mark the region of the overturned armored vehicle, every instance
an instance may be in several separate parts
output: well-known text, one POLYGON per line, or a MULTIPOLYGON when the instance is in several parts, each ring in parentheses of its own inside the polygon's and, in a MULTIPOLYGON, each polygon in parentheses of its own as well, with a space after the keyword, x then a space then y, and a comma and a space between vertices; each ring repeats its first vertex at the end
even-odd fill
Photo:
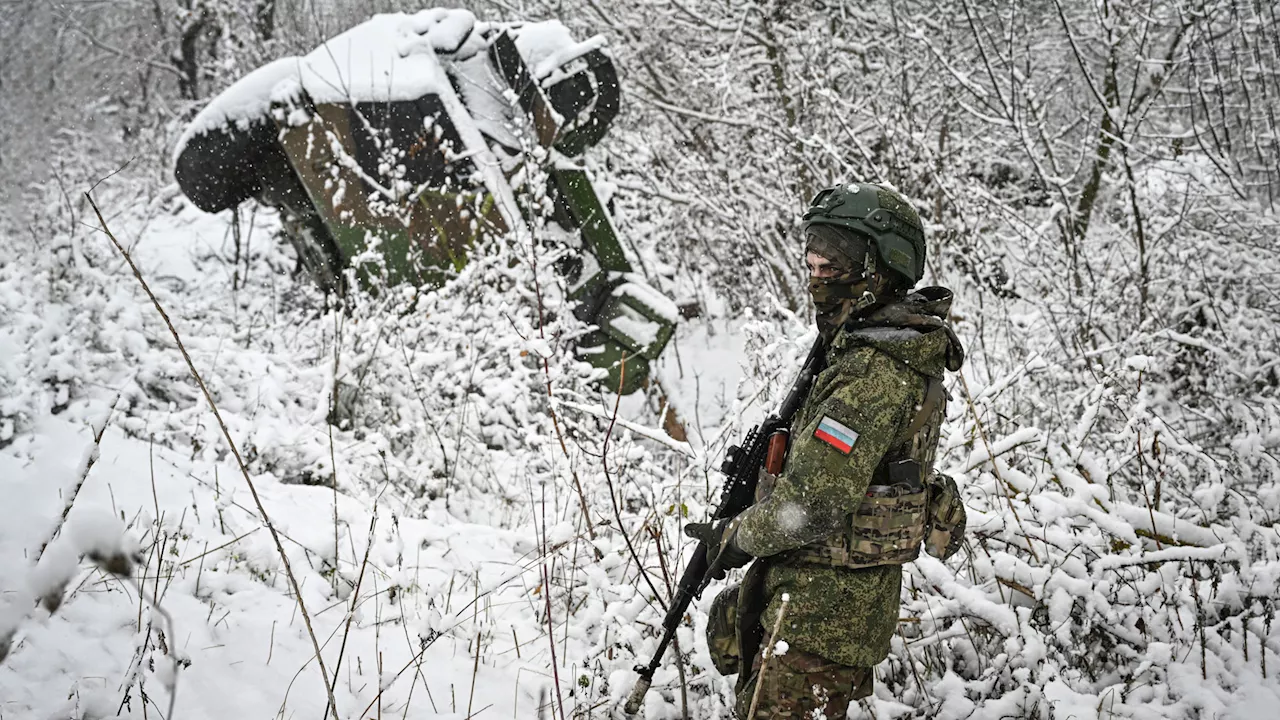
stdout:
POLYGON ((465 10, 432 9, 413 14, 378 15, 330 40, 306 56, 281 58, 247 75, 211 101, 189 125, 175 152, 175 175, 184 193, 204 212, 231 209, 250 197, 279 209, 301 262, 325 290, 343 292, 351 268, 362 282, 377 274, 385 282, 437 285, 462 266, 478 237, 499 236, 529 220, 534 207, 528 177, 546 177, 550 219, 576 249, 575 262, 563 263, 578 317, 599 328, 579 342, 579 355, 609 372, 609 383, 629 393, 643 385, 650 365, 671 337, 677 317, 676 307, 633 272, 610 218, 577 157, 601 139, 619 110, 617 74, 599 39, 576 43, 560 23, 483 23, 465 10), (366 264, 371 249, 380 262, 366 264))

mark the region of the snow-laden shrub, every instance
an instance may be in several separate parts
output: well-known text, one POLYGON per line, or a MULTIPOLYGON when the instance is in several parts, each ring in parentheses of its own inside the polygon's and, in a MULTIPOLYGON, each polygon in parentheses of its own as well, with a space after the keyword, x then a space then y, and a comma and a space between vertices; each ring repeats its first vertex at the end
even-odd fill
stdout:
MULTIPOLYGON (((940 467, 958 478, 970 510, 970 545, 945 565, 924 557, 907 569, 900 636, 878 674, 878 717, 1008 717, 1253 718, 1273 715, 1280 636, 1275 617, 1280 421, 1276 283, 1273 129, 1252 89, 1275 78, 1274 57, 1236 51, 1275 34, 1257 6, 1208 4, 1191 16, 1172 6, 1062 2, 1043 7, 946 2, 870 6, 592 3, 526 3, 530 13, 560 16, 582 37, 606 29, 623 76, 626 112, 589 161, 637 266, 679 300, 696 300, 704 316, 690 325, 745 335, 744 376, 718 422, 682 445, 655 431, 659 392, 613 404, 570 350, 581 328, 567 311, 552 265, 556 251, 524 238, 491 245, 444 288, 414 295, 385 290, 336 305, 289 275, 295 262, 271 236, 276 220, 246 205, 237 218, 200 216, 167 191, 147 191, 164 172, 145 158, 102 188, 104 209, 173 316, 257 478, 286 481, 301 499, 336 481, 333 515, 294 521, 299 566, 312 561, 308 600, 366 599, 357 614, 401 625, 423 643, 450 640, 496 666, 515 655, 541 678, 545 707, 557 672, 567 712, 602 715, 630 690, 631 668, 655 647, 662 607, 689 548, 678 529, 715 502, 722 449, 778 400, 808 337, 796 220, 809 193, 828 182, 870 178, 893 182, 916 202, 929 226, 929 280, 956 290, 953 319, 970 352, 963 380, 953 376, 940 467), (365 549, 384 589, 356 591, 365 549), (368 517, 338 504, 384 508, 372 538, 368 517), (470 582, 485 613, 458 610, 470 582), (505 606, 512 629, 485 617, 505 606), (234 246, 231 223, 241 222, 245 247, 234 246), (1099 103, 1104 90, 1135 102, 1099 103), (1097 83, 1117 72, 1115 91, 1097 83)), ((170 337, 93 223, 79 191, 112 170, 115 128, 54 154, 94 165, 46 184, 32 216, 5 226, 16 251, 0 260, 0 447, 22 458, 30 433, 51 417, 90 420, 89 403, 122 398, 112 425, 203 464, 226 459, 227 449, 170 337)), ((711 591, 694 609, 660 672, 646 707, 650 717, 727 717, 730 682, 712 673, 700 636, 711 591)), ((218 589, 283 588, 273 549, 250 542, 228 554, 218 589)), ((227 481, 203 477, 228 536, 254 527, 227 481)), ((135 134, 137 122, 107 98, 75 106, 135 134)), ((228 82, 258 51, 250 47, 205 81, 228 82)), ((384 681, 390 700, 409 703, 405 678, 384 681)), ((666 397, 687 422, 694 399, 666 397)))

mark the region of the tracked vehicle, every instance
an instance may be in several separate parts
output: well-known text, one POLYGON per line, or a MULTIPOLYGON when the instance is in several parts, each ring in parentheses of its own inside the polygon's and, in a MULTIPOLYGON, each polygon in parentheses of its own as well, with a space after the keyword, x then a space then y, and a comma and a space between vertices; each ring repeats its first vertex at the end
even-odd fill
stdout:
POLYGON ((598 328, 579 341, 579 356, 610 372, 605 382, 630 394, 644 384, 650 367, 671 337, 678 314, 675 305, 633 271, 606 208, 579 157, 602 139, 619 110, 620 94, 616 70, 598 38, 576 43, 561 23, 483 23, 465 10, 432 9, 413 14, 378 15, 330 40, 306 56, 281 58, 247 75, 211 101, 188 126, 174 154, 175 174, 184 193, 202 210, 217 213, 252 198, 279 209, 300 261, 321 288, 342 294, 350 281, 439 285, 464 265, 478 238, 502 236, 518 227, 542 227, 572 250, 561 267, 579 318, 598 328), (533 202, 544 190, 551 203, 533 202))

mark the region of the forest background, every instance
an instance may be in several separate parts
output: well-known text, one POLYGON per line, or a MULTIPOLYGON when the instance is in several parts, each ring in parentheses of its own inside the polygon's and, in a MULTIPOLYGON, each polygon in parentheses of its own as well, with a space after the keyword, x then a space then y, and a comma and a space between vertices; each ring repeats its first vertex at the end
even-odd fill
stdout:
MULTIPOLYGON (((176 690, 180 716, 306 714, 436 716, 607 716, 630 689, 632 665, 647 658, 680 561, 682 523, 713 505, 722 449, 782 393, 810 335, 797 228, 803 203, 823 185, 857 178, 889 182, 914 201, 928 225, 928 281, 956 291, 953 322, 970 351, 963 375, 954 377, 939 466, 959 480, 970 512, 968 547, 945 565, 925 557, 908 567, 901 628, 867 711, 882 717, 1268 718, 1280 701, 1280 457, 1280 130, 1280 22, 1267 0, 782 2, 724 0, 473 2, 480 19, 559 19, 580 38, 602 33, 621 72, 625 111, 589 161, 646 280, 683 303, 698 305, 644 397, 616 404, 570 356, 574 326, 538 245, 496 245, 437 293, 379 296, 339 310, 297 276, 272 212, 256 207, 207 217, 187 205, 172 182, 170 152, 185 123, 216 93, 266 60, 304 52, 376 11, 415 11, 427 3, 341 0, 0 0, 0 478, 13 489, 1 529, 0 716, 162 716, 176 690), (83 193, 93 191, 105 217, 154 279, 244 454, 244 478, 167 330, 99 226, 83 193), (723 392, 701 394, 702 363, 737 370, 723 392), (101 562, 104 547, 140 549, 142 560, 124 568, 101 562), (671 406, 689 435, 676 441, 655 430, 671 406), (243 480, 262 484, 265 506, 251 504, 243 480), (32 613, 32 596, 57 597, 32 613)), ((730 686, 712 672, 700 638, 708 594, 693 612, 644 709, 648 717, 727 717, 730 686)))

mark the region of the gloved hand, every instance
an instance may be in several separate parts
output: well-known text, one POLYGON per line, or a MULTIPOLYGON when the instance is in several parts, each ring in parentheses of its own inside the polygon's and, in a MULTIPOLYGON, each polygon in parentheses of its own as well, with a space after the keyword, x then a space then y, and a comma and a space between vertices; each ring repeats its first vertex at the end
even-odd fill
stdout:
POLYGON ((753 556, 738 547, 735 541, 736 532, 741 515, 734 518, 722 520, 717 523, 690 523, 685 525, 684 532, 688 537, 699 540, 706 545, 709 573, 712 579, 719 580, 724 578, 729 570, 742 567, 754 560, 753 556))

